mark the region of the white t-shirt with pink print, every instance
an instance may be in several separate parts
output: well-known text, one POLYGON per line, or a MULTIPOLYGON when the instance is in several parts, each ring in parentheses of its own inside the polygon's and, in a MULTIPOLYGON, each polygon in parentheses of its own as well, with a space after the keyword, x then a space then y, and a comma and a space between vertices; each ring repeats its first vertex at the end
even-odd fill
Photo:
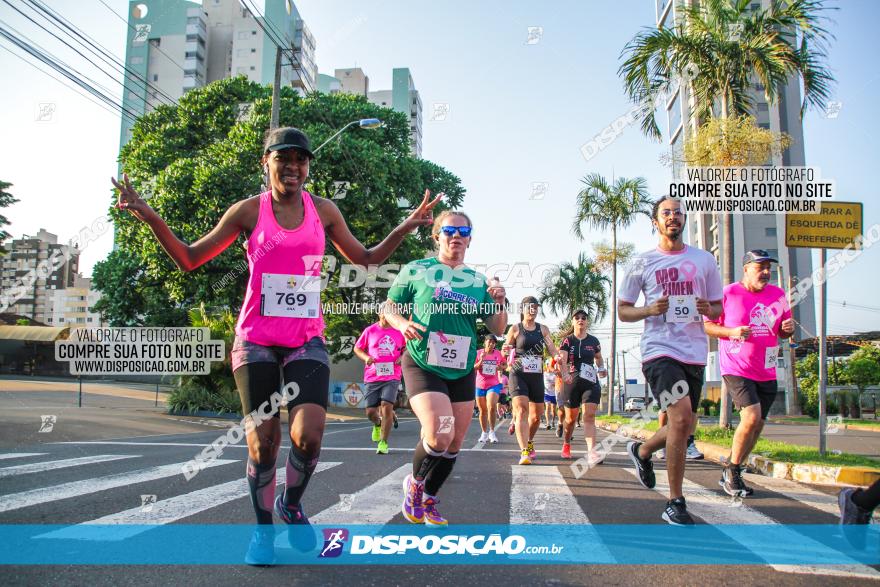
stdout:
MULTIPOLYGON (((635 304, 643 293, 646 305, 650 305, 665 295, 674 296, 693 296, 713 302, 721 302, 723 295, 722 282, 717 264, 713 255, 703 250, 685 245, 681 251, 664 251, 657 249, 640 254, 633 261, 625 275, 618 292, 619 300, 635 304)), ((669 357, 686 364, 706 365, 708 352, 708 340, 701 319, 685 323, 667 321, 665 315, 645 317, 641 346, 642 363, 661 357, 669 357)))

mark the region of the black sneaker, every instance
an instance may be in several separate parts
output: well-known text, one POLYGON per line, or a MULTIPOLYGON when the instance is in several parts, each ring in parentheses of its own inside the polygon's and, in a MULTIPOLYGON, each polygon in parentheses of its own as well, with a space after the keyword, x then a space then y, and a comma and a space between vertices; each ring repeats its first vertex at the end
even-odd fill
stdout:
POLYGON ((642 443, 635 441, 629 441, 627 444, 627 451, 636 469, 640 483, 646 488, 650 489, 654 488, 656 484, 656 480, 651 459, 641 459, 638 455, 638 450, 642 443))
POLYGON ((396 414, 393 414, 393 428, 396 429, 398 428, 399 424, 396 414))
POLYGON ((661 517, 665 521, 672 525, 683 526, 690 526, 695 524, 694 520, 687 511, 684 497, 680 497, 667 502, 666 507, 661 517))
POLYGON ((846 525, 853 524, 869 524, 872 516, 872 511, 864 510, 852 501, 852 496, 857 489, 851 488, 844 488, 838 495, 838 501, 840 512, 840 524, 846 525))
POLYGON ((721 478, 718 483, 728 495, 735 497, 745 497, 754 492, 747 493, 747 488, 742 479, 740 466, 729 465, 723 468, 721 478))

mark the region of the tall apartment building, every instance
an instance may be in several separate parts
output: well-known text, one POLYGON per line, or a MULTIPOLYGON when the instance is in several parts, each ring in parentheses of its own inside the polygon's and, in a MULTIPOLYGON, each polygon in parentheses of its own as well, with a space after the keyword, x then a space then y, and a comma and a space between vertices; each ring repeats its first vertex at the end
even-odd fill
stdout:
POLYGON ((56 290, 63 290, 74 285, 79 259, 79 250, 68 245, 58 244, 58 236, 42 229, 34 236, 23 235, 21 238, 12 240, 8 255, 3 257, 0 278, 0 293, 11 302, 6 312, 27 316, 36 321, 47 325, 52 315, 52 302, 56 290), (22 285, 28 286, 22 291, 22 285))
POLYGON ((75 274, 72 286, 51 292, 52 311, 46 322, 50 326, 73 326, 92 327, 107 326, 101 320, 100 314, 89 311, 101 297, 101 293, 91 288, 91 279, 75 274))
POLYGON ((327 93, 341 92, 366 96, 369 102, 401 112, 408 116, 410 124, 410 151, 413 156, 421 158, 422 146, 422 101, 408 68, 394 68, 392 72, 392 90, 369 91, 369 79, 360 68, 348 68, 346 69, 336 69, 333 76, 320 73, 318 81, 318 90, 327 93))
MULTIPOLYGON (((739 261, 746 251, 758 248, 767 250, 779 260, 785 277, 806 277, 812 273, 811 249, 785 247, 785 215, 767 214, 734 214, 733 219, 734 279, 742 278, 742 268, 739 261)), ((799 81, 793 78, 782 91, 776 103, 770 104, 765 98, 763 86, 757 83, 752 85, 753 115, 760 127, 791 135, 792 146, 779 156, 774 156, 772 164, 784 166, 805 166, 803 129, 799 114, 801 99, 799 81)), ((673 175, 677 178, 682 176, 683 166, 679 161, 686 135, 698 129, 698 121, 690 115, 694 105, 694 98, 685 86, 680 86, 665 104, 667 125, 664 135, 673 157, 673 175)), ((688 216, 687 240, 690 244, 712 252, 721 264, 722 228, 719 214, 701 214, 693 213, 688 216)), ((812 291, 793 311, 795 320, 800 324, 795 334, 795 339, 810 338, 816 334, 815 306, 812 291)), ((680 16, 677 8, 682 5, 689 5, 695 0, 655 0, 657 27, 672 27, 680 16)), ((769 0, 754 0, 749 7, 752 11, 769 5, 769 0)), ((772 283, 777 283, 776 269, 773 269, 772 283)))
MULTIPOLYGON (((205 0, 199 3, 182 0, 132 0, 129 4, 129 25, 126 55, 126 65, 149 82, 152 87, 145 88, 143 83, 129 76, 125 80, 123 107, 139 115, 149 112, 168 98, 176 101, 187 91, 227 77, 245 74, 250 80, 263 84, 273 84, 276 52, 276 45, 272 37, 264 31, 263 26, 293 50, 295 60, 283 55, 281 73, 282 84, 292 86, 302 92, 314 91, 317 87, 317 67, 315 61, 315 42, 292 0, 265 0, 264 17, 256 16, 238 0, 205 0)), ((132 124, 123 119, 120 140, 120 147, 129 141, 132 124)))

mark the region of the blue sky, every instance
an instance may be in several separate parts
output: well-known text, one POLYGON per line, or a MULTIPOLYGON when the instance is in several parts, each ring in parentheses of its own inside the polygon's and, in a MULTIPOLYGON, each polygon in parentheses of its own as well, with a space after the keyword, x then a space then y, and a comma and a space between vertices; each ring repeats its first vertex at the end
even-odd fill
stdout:
MULTIPOLYGON (((467 260, 472 263, 527 262, 534 264, 573 260, 582 249, 592 253, 591 243, 611 236, 596 233, 579 243, 570 233, 571 217, 581 178, 588 173, 645 177, 653 195, 664 193, 671 173, 659 160, 664 148, 631 126, 611 145, 587 163, 579 148, 629 109, 617 73, 621 48, 640 28, 654 24, 653 0, 526 2, 516 1, 446 2, 408 1, 300 0, 296 3, 317 41, 317 61, 321 73, 359 65, 370 78, 370 90, 390 89, 392 67, 409 67, 424 104, 423 156, 458 174, 467 191, 464 208, 474 219, 475 235, 467 260), (530 200, 532 182, 548 182, 550 191, 543 200, 530 200), (434 103, 449 104, 447 121, 430 121, 434 103), (543 27, 543 35, 537 44, 526 44, 528 27, 543 27)), ((44 228, 66 240, 106 211, 108 178, 115 172, 120 120, 4 51, 0 51, 5 90, 0 95, 4 141, 0 142, 0 178, 15 184, 12 192, 22 201, 6 211, 14 237, 44 228), (38 103, 56 104, 52 122, 35 121, 38 103)), ((837 80, 834 98, 844 104, 837 118, 831 120, 812 110, 804 118, 807 164, 821 168, 823 176, 836 179, 840 199, 865 202, 865 226, 880 222, 875 175, 880 124, 873 108, 880 85, 873 26, 880 18, 880 4, 869 0, 847 0, 833 16, 832 32, 837 35, 828 60, 837 80)), ((880 308, 875 292, 880 288, 880 245, 866 252, 829 283, 829 333, 880 330, 880 312, 840 306, 840 302, 880 308)), ((52 6, 121 57, 124 53, 125 25, 96 0, 57 0, 52 6)), ((65 58, 69 55, 45 34, 23 23, 7 5, 1 6, 0 19, 65 58)), ((113 243, 109 232, 84 250, 81 263, 85 274, 108 253, 113 243)), ((652 247, 655 240, 645 220, 620 235, 640 250, 652 247)), ((637 345, 639 327, 622 324, 621 349, 637 345)), ((608 320, 595 326, 596 333, 607 344, 608 320)), ((118 12, 125 14, 128 2, 106 0, 118 12)), ((513 300, 531 292, 517 287, 509 293, 513 300)), ((107 78, 101 80, 119 96, 121 87, 107 78)), ((629 375, 634 377, 639 365, 628 359, 629 375)), ((545 318, 554 327, 556 317, 545 318)))

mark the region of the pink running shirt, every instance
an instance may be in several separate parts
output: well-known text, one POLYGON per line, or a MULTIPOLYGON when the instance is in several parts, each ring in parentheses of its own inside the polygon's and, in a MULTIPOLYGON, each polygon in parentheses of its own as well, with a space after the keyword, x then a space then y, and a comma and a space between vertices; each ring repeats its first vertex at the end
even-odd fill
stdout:
POLYGON ((385 375, 376 374, 378 369, 377 363, 394 363, 400 356, 406 344, 404 337, 398 330, 390 327, 384 328, 377 322, 366 328, 360 336, 355 346, 365 351, 375 362, 371 365, 364 365, 364 383, 401 380, 401 365, 393 365, 393 373, 385 375))
POLYGON ((257 223, 247 242, 247 252, 249 275, 245 296, 236 327, 236 336, 259 345, 298 348, 315 336, 323 337, 324 325, 320 302, 320 285, 321 263, 325 249, 325 231, 310 194, 303 189, 302 194, 304 213, 302 223, 293 230, 284 229, 278 223, 273 212, 271 191, 260 194, 259 213, 257 223), (283 306, 288 298, 298 301, 304 281, 295 276, 317 276, 309 290, 308 303, 297 305, 305 317, 293 317, 277 314, 290 313, 283 306))
POLYGON ((496 349, 487 355, 484 349, 479 349, 477 353, 476 362, 483 356, 483 367, 476 370, 476 387, 479 389, 488 389, 497 385, 500 383, 498 374, 504 363, 503 356, 500 351, 496 349), (494 375, 490 375, 484 374, 484 371, 491 371, 493 366, 495 371, 494 375))
POLYGON ((776 380, 776 360, 779 333, 782 321, 791 318, 792 314, 784 290, 768 283, 761 292, 751 292, 738 281, 724 288, 722 315, 714 323, 729 328, 741 326, 750 326, 751 334, 746 340, 726 338, 719 338, 719 362, 722 375, 734 375, 757 381, 767 381, 776 380))

